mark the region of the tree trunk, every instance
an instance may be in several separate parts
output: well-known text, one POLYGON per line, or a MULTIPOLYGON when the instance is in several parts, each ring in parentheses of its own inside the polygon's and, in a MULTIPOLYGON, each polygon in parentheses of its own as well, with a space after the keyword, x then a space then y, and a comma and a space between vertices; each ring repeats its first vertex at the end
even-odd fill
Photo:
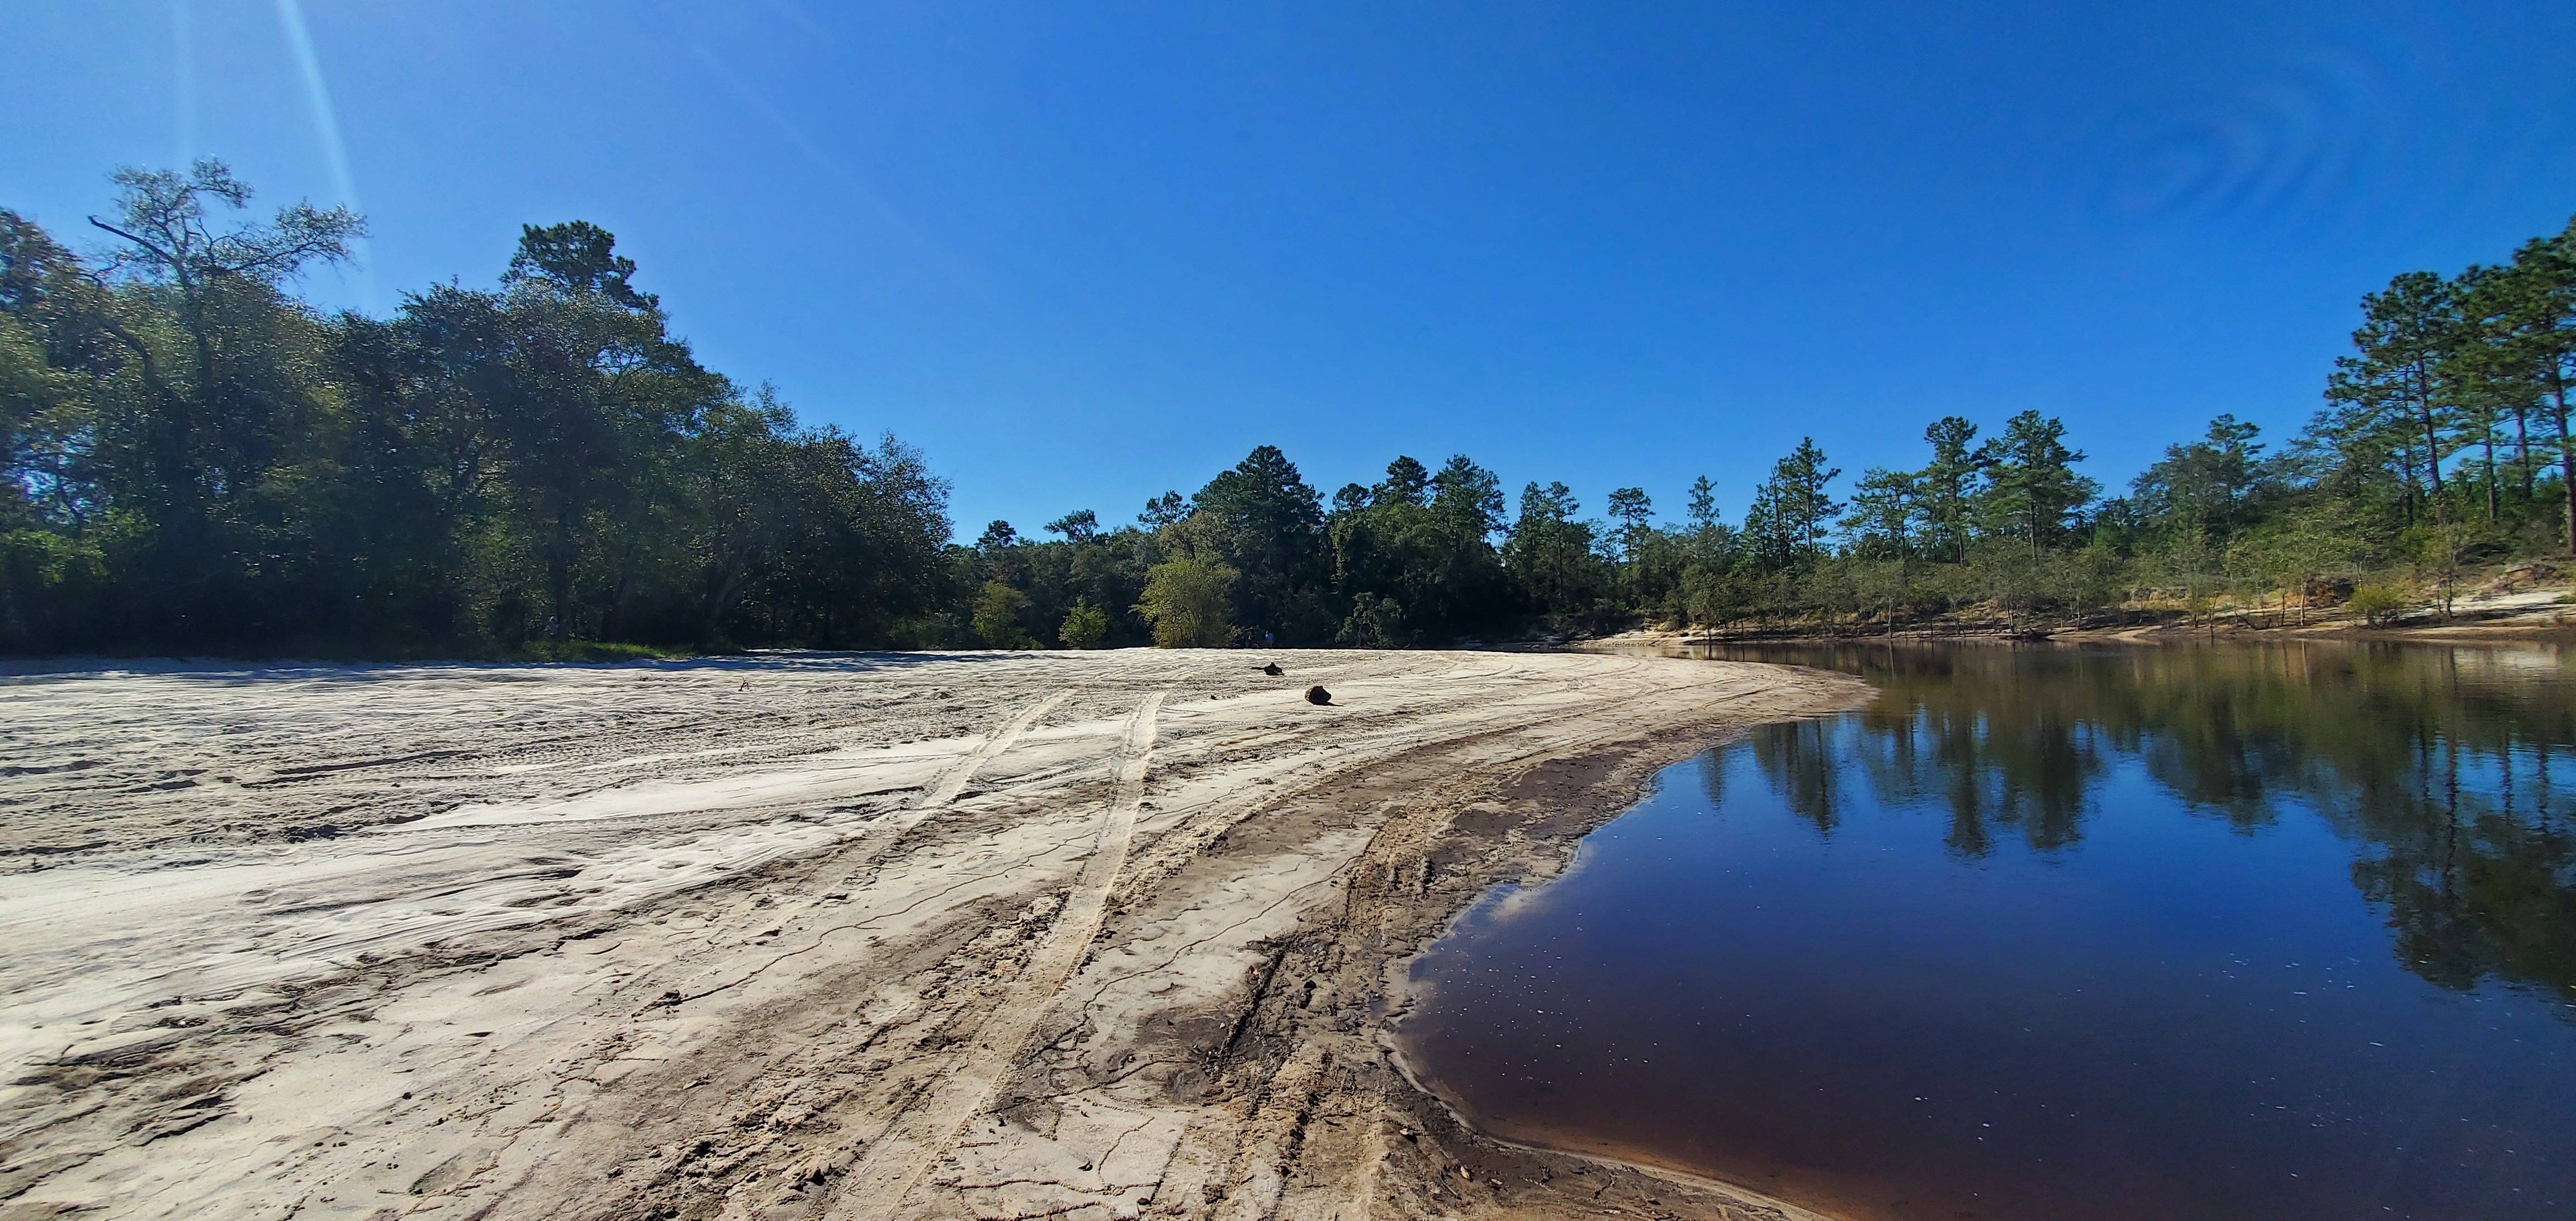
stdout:
POLYGON ((2570 556, 2576 556, 2576 444, 2572 444, 2569 432, 2569 407, 2563 377, 2554 369, 2551 378, 2551 404, 2557 424, 2561 447, 2561 461, 2564 541, 2570 556))
POLYGON ((2484 467, 2486 510, 2491 524, 2499 517, 2498 492, 2496 477, 2493 430, 2491 426, 2485 431, 2484 450, 2484 467))
POLYGON ((2534 472, 2530 462, 2530 453, 2526 419, 2529 410, 2526 405, 2517 405, 2514 410, 2516 429, 2517 465, 2522 492, 2527 499, 2533 494, 2534 472))
POLYGON ((2401 475, 2401 511, 2406 525, 2413 526, 2416 516, 2417 485, 2411 448, 2401 443, 2393 445, 2394 453, 2401 475))
POLYGON ((2440 446, 2437 424, 2429 397, 2421 401, 2417 416, 2427 443, 2427 467, 2431 497, 2436 503, 2436 511, 2438 519, 2438 503, 2442 494, 2442 478, 2439 470, 2440 446))
POLYGON ((554 532, 548 562, 548 578, 551 620, 560 628, 567 618, 571 578, 572 523, 569 503, 558 502, 554 532))
POLYGON ((740 599, 748 583, 754 561, 750 555, 737 556, 721 570, 709 591, 706 608, 698 633, 702 642, 712 644, 722 619, 740 599))

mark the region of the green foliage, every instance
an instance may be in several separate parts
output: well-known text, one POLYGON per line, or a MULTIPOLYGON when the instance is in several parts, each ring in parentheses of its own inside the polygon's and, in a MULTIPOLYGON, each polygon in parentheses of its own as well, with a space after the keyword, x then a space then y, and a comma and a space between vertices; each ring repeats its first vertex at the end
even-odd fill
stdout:
POLYGON ((1229 597, 1240 576, 1237 570, 1210 558, 1183 556, 1152 566, 1137 609, 1152 626, 1154 645, 1163 648, 1209 648, 1229 646, 1233 639, 1229 597))
POLYGON ((2257 427, 2223 414, 2212 421, 2203 441, 2168 446, 2162 459, 2137 477, 2131 488, 2134 511, 2168 530, 2197 528, 2222 543, 2261 515, 2267 497, 2279 491, 2279 480, 2266 469, 2257 427))
POLYGON ((107 258, 109 272, 134 272, 147 281, 176 285, 192 328, 204 294, 216 290, 227 280, 273 286, 293 278, 307 262, 339 263, 349 259, 348 242, 365 235, 364 221, 344 206, 322 211, 300 202, 281 210, 270 223, 249 222, 218 231, 207 222, 206 205, 211 200, 238 210, 246 207, 253 193, 221 161, 201 157, 187 174, 126 168, 111 176, 119 189, 117 226, 93 219, 91 223, 125 243, 107 258))
POLYGON ((1688 490, 1687 513, 1691 529, 1695 532, 1717 528, 1720 524, 1720 517, 1713 483, 1704 475, 1696 477, 1688 490))
POLYGON ((364 224, 348 211, 294 204, 263 220, 242 218, 251 194, 220 162, 200 161, 186 173, 122 171, 107 255, 83 261, 25 218, 0 210, 0 523, 0 647, 23 652, 77 649, 556 656, 762 644, 883 644, 946 598, 944 484, 891 437, 870 448, 829 429, 806 429, 765 389, 747 390, 698 364, 604 230, 581 222, 528 230, 498 290, 439 285, 409 297, 390 318, 321 314, 289 291, 300 270, 345 259, 364 224))
POLYGON ((2028 410, 2008 419, 2004 433, 1991 444, 1986 504, 1998 534, 2019 534, 2034 557, 2065 536, 2072 524, 2069 516, 2096 496, 2099 485, 2072 470, 2085 456, 2063 444, 2065 428, 2061 421, 2028 410))
POLYGON ((1330 570, 1320 499, 1278 447, 1258 446, 1238 466, 1218 474, 1191 499, 1192 514, 1218 561, 1237 573, 1232 596, 1233 610, 1247 626, 1290 640, 1316 640, 1331 631, 1332 617, 1317 596, 1330 570))
POLYGON ((2345 604, 2345 610, 2373 626, 2386 626, 2415 604, 2399 590, 2388 585, 2366 584, 2357 587, 2345 604))
POLYGON ((110 570, 98 538, 77 538, 40 529, 19 529, 0 534, 0 647, 12 651, 29 651, 58 639, 80 639, 87 627, 74 617, 96 606, 110 592, 110 570))
POLYGON ((1336 642, 1362 647, 1379 648, 1398 647, 1409 642, 1401 605, 1393 599, 1383 599, 1372 593, 1362 592, 1354 598, 1352 611, 1337 634, 1336 642))
MULTIPOLYGON (((1369 640, 1449 639, 1492 626, 1509 608, 1503 604, 1509 587, 1500 559, 1490 541, 1501 496, 1496 478, 1461 455, 1432 475, 1410 457, 1399 457, 1388 466, 1388 478, 1373 489, 1352 485, 1339 492, 1325 529, 1334 564, 1330 597, 1372 601, 1374 611, 1359 617, 1369 640)), ((1338 616, 1334 638, 1341 641, 1352 629, 1351 611, 1338 616)))
POLYGON ((549 641, 529 641, 525 646, 504 655, 513 659, 550 662, 586 662, 593 663, 676 658, 689 655, 689 650, 635 643, 582 640, 549 641))
POLYGON ((1824 452, 1809 438, 1802 438, 1798 447, 1775 464, 1770 478, 1758 489, 1754 505, 1748 510, 1744 533, 1756 550, 1757 562, 1781 566, 1810 564, 1823 554, 1829 528, 1841 505, 1829 497, 1828 487, 1841 471, 1828 466, 1824 452))
POLYGON ((1149 529, 1157 529, 1176 524, 1187 517, 1189 510, 1187 503, 1176 490, 1148 500, 1138 519, 1139 524, 1149 529))
POLYGON ((1090 542, 1100 537, 1100 530, 1096 514, 1090 508, 1075 511, 1046 524, 1047 531, 1064 536, 1067 541, 1077 544, 1090 542))
POLYGON ((86 260, 19 215, 0 214, 0 650, 139 649, 575 655, 617 647, 718 649, 763 645, 1028 648, 1049 632, 1068 647, 1430 643, 1652 623, 1891 631, 1931 613, 2045 622, 2136 599, 2208 609, 2235 599, 2412 581, 2449 603, 2480 563, 2569 547, 2576 534, 2576 448, 2567 389, 2576 378, 2576 226, 2450 278, 2410 271, 2372 295, 2314 422, 2281 445, 2223 414, 2106 500, 2058 418, 2023 410, 1989 435, 1960 415, 1931 422, 1917 467, 1873 467, 1847 483, 1812 437, 1779 458, 1731 528, 1706 477, 1684 490, 1682 524, 1658 524, 1647 488, 1617 487, 1592 521, 1565 483, 1528 483, 1512 509, 1495 474, 1460 454, 1435 469, 1407 455, 1324 500, 1280 449, 1263 444, 1198 489, 1152 497, 1131 526, 1076 508, 1029 538, 1004 521, 952 544, 945 485, 909 447, 804 426, 766 387, 747 388, 699 364, 607 231, 584 221, 527 228, 497 287, 429 286, 386 318, 322 314, 290 291, 301 269, 343 261, 363 221, 301 204, 247 219, 249 190, 211 160, 179 173, 120 172, 109 253, 86 260))
MULTIPOLYGON (((1231 618, 1288 641, 1433 642, 1536 629, 1603 631, 1639 623, 1892 631, 1931 612, 2023 625, 2067 619, 2139 599, 2205 614, 2233 599, 2301 601, 2380 571, 2423 581, 2447 597, 2474 564, 2559 545, 2568 461, 2560 389, 2576 368, 2576 260, 2567 235, 2525 247, 2511 268, 2472 269, 2455 281, 2407 276, 2366 300, 2356 351, 2329 382, 2329 411, 2277 452, 2252 424, 2220 414, 2198 439, 2172 446, 2121 495, 2104 500, 2060 418, 2024 410, 1982 440, 1979 424, 1953 415, 1928 425, 1921 467, 1869 469, 1847 485, 1812 437, 1776 461, 1736 530, 1719 519, 1714 486, 1702 477, 1686 490, 1685 524, 1658 526, 1645 488, 1611 490, 1606 522, 1587 520, 1566 484, 1529 482, 1509 523, 1497 479, 1462 455, 1434 473, 1408 455, 1395 458, 1381 482, 1344 484, 1318 522, 1315 497, 1280 451, 1264 446, 1185 504, 1176 493, 1148 503, 1142 549, 1208 556, 1246 574, 1229 601, 1231 618)), ((1094 545, 1069 528, 1058 547, 1086 555, 1094 545)))
POLYGON ((1616 523, 1616 537, 1623 556, 1633 563, 1649 545, 1648 538, 1651 532, 1652 503, 1647 493, 1638 487, 1617 488, 1610 494, 1608 508, 1610 516, 1616 523))
POLYGON ((1591 523, 1573 519, 1580 505, 1566 484, 1555 481, 1544 487, 1534 482, 1525 485, 1518 513, 1502 549, 1502 560, 1534 611, 1559 617, 1586 616, 1609 591, 1608 562, 1595 551, 1596 533, 1591 523))
POLYGON ((1083 650, 1098 649, 1109 631, 1109 619, 1105 612, 1091 605, 1087 599, 1077 597, 1058 630, 1058 641, 1068 649, 1083 650))
POLYGON ((1039 647, 1037 643, 1020 625, 1020 620, 1031 604, 1028 596, 1000 580, 985 582, 976 602, 971 622, 976 635, 989 647, 999 649, 1027 649, 1039 647))
POLYGON ((596 295, 628 309, 651 310, 658 308, 659 296, 635 291, 630 282, 638 267, 632 259, 614 254, 614 235, 590 222, 578 220, 554 226, 523 226, 520 245, 502 279, 505 285, 539 280, 567 293, 596 295))
POLYGON ((1990 464, 1984 448, 1972 445, 1979 428, 1963 417, 1947 416, 1926 427, 1924 437, 1931 450, 1931 460, 1919 476, 1931 551, 1938 558, 1961 563, 1966 559, 1974 523, 1977 485, 1990 464))
POLYGON ((2342 407, 2344 427, 2382 455, 2381 462, 2392 464, 2404 488, 2409 512, 2422 496, 2438 502, 2443 492, 2444 434, 2454 422, 2454 405, 2447 391, 2448 356, 2463 336, 2454 286, 2432 272, 2415 271, 2394 278, 2387 289, 2363 298, 2364 325, 2353 333, 2354 354, 2338 358, 2327 396, 2342 407))
POLYGON ((1924 516, 1921 476, 1908 472, 1871 468, 1856 483, 1842 526, 1855 549, 1883 556, 1908 557, 1914 552, 1917 524, 1924 516))

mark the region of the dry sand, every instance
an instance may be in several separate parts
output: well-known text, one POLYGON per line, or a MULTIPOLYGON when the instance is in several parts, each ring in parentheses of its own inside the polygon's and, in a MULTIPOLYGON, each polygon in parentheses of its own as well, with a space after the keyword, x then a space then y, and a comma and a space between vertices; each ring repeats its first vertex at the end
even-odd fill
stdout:
POLYGON ((1571 654, 1133 652, 828 656, 600 667, 106 668, 0 677, 0 1219, 68 1214, 118 1218, 1221 1217, 1642 1214, 1795 1218, 1797 1210, 1683 1176, 1504 1146, 1463 1130, 1389 1053, 1406 960, 1489 885, 1551 872, 1661 764, 1746 725, 1848 706, 1864 693, 1855 679, 1773 667, 1571 654))

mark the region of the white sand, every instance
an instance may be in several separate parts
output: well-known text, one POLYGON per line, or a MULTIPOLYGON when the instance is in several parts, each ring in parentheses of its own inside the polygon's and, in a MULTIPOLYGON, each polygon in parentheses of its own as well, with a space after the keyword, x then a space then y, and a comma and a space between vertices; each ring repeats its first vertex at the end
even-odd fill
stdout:
MULTIPOLYGON (((1349 937, 1350 888, 1405 834, 1435 837, 1512 769, 1692 725, 1720 729, 1850 700, 1851 685, 1766 667, 1561 655, 1126 651, 1090 654, 815 656, 603 667, 131 668, 25 673, 0 681, 0 1056, 0 1215, 145 1217, 1134 1215, 1144 1209, 1244 1217, 1296 1210, 1264 1099, 1326 1067, 1325 1034, 1371 1039, 1375 959, 1337 985, 1350 1019, 1265 1016, 1288 938, 1349 937), (1299 698, 1310 682, 1333 689, 1333 708, 1299 698)), ((1357 1146, 1308 1156, 1329 1197, 1375 1212, 1385 1156, 1357 1146)), ((1416 937, 1470 897, 1424 883, 1405 926, 1416 937)))

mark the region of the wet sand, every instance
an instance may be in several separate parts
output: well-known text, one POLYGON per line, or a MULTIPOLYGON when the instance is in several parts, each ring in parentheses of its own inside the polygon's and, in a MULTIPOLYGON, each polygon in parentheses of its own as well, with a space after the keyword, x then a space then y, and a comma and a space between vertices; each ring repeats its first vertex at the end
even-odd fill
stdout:
POLYGON ((1109 1217, 1546 1216, 1627 1212, 1741 1218, 1803 1215, 1713 1183, 1508 1146, 1464 1131, 1393 1063, 1386 1028, 1408 958, 1490 885, 1552 872, 1661 765, 1755 723, 1852 706, 1868 689, 1846 677, 1760 665, 1546 654, 1125 651, 1099 654, 817 655, 596 667, 59 667, 0 678, 0 1057, 0 1217, 1109 1217))

